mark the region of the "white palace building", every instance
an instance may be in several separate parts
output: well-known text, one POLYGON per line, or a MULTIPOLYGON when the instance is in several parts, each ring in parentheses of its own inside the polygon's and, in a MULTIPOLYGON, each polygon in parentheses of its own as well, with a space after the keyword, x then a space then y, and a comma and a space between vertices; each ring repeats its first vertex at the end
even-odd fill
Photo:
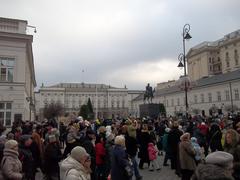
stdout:
POLYGON ((92 104, 95 115, 100 118, 107 118, 126 117, 131 114, 136 116, 139 113, 134 111, 133 104, 133 100, 138 96, 143 93, 143 91, 137 90, 128 90, 126 87, 120 88, 113 87, 109 85, 99 84, 77 83, 60 83, 55 85, 46 87, 44 86, 41 87, 38 92, 35 92, 36 104, 36 113, 40 121, 43 117, 43 110, 45 105, 53 103, 59 103, 63 106, 66 113, 73 113, 78 114, 82 105, 87 104, 88 99, 90 99, 92 104))
POLYGON ((8 127, 11 126, 13 121, 24 120, 34 120, 34 89, 36 85, 34 66, 32 46, 33 36, 26 33, 28 26, 29 28, 27 21, 14 19, 2 18, 0 16, 0 123, 8 127))
MULTIPOLYGON (((239 96, 240 86, 240 61, 239 57, 240 53, 240 30, 236 31, 226 35, 221 39, 213 42, 204 42, 190 49, 186 57, 187 61, 188 76, 189 76, 191 83, 190 87, 187 93, 188 95, 189 113, 194 114, 203 114, 208 115, 214 113, 223 113, 225 114, 232 111, 236 112, 240 110, 240 100, 239 96)), ((154 103, 164 103, 166 110, 168 116, 186 112, 185 103, 185 93, 180 86, 179 80, 177 81, 171 81, 163 83, 159 83, 156 88, 155 96, 153 100, 154 103)), ((143 96, 141 95, 133 100, 134 108, 136 112, 139 112, 139 105, 143 103, 143 96)))

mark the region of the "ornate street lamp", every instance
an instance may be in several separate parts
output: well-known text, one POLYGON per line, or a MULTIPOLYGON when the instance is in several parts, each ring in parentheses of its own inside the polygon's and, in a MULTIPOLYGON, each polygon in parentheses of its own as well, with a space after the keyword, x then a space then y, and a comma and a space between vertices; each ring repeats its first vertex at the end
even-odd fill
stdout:
POLYGON ((192 38, 190 34, 189 33, 190 29, 190 25, 189 24, 185 24, 183 28, 183 32, 182 36, 183 40, 183 53, 181 53, 178 57, 179 62, 178 67, 180 68, 184 68, 184 80, 183 78, 184 82, 183 81, 184 85, 185 99, 186 112, 186 116, 188 119, 188 97, 187 92, 190 85, 189 82, 189 78, 187 76, 186 63, 185 46, 185 40, 188 40, 192 38))

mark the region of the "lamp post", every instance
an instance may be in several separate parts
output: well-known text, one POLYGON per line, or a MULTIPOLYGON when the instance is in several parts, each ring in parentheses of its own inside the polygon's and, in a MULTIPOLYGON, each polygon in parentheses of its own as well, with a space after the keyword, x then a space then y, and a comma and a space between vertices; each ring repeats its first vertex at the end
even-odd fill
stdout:
POLYGON ((192 38, 190 34, 189 33, 190 29, 190 25, 189 24, 185 24, 183 28, 183 32, 182 36, 183 40, 183 53, 181 53, 178 57, 179 62, 178 67, 180 68, 184 68, 184 86, 185 98, 186 114, 187 119, 188 117, 188 107, 189 109, 188 102, 188 97, 187 93, 189 85, 189 83, 190 83, 188 78, 187 77, 186 63, 185 46, 185 40, 188 40, 192 38))

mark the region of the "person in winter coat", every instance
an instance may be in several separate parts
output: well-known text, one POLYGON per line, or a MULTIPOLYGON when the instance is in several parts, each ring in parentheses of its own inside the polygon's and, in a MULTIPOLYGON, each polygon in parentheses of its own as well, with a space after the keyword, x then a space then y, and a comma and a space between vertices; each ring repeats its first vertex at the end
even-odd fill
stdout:
POLYGON ((234 164, 233 169, 233 176, 235 179, 236 180, 240 180, 240 139, 239 135, 236 130, 230 129, 226 132, 225 138, 224 151, 229 153, 233 155, 234 158, 233 163, 234 164))
POLYGON ((46 147, 45 150, 43 160, 44 158, 44 168, 45 180, 59 180, 60 178, 60 170, 59 163, 62 157, 62 154, 60 148, 59 141, 58 143, 55 135, 49 135, 49 142, 46 147))
POLYGON ((32 153, 30 148, 32 143, 31 135, 23 135, 20 137, 19 150, 19 158, 22 163, 22 170, 24 174, 24 180, 34 180, 35 178, 36 168, 35 170, 35 165, 32 153))
POLYGON ((192 180, 234 180, 234 178, 230 175, 226 173, 225 174, 225 169, 219 166, 212 164, 200 164, 195 171, 192 177, 192 180))
POLYGON ((91 169, 92 171, 91 176, 91 180, 94 180, 95 178, 96 161, 95 143, 96 136, 94 131, 90 129, 89 128, 86 132, 86 136, 84 140, 83 139, 83 143, 82 145, 85 149, 88 154, 90 155, 91 159, 91 169))
POLYGON ((191 145, 192 145, 195 152, 195 158, 196 164, 200 163, 202 158, 202 155, 201 148, 197 141, 197 138, 193 137, 191 139, 191 145))
POLYGON ((139 165, 139 169, 143 169, 143 167, 144 163, 148 163, 148 167, 150 164, 148 152, 148 143, 150 142, 151 138, 151 137, 148 130, 148 125, 144 123, 142 126, 142 130, 141 128, 139 138, 138 140, 140 144, 139 153, 139 155, 138 155, 140 159, 139 165))
POLYGON ((215 167, 214 171, 212 168, 208 169, 208 172, 202 172, 201 176, 200 174, 199 177, 209 175, 208 179, 214 179, 218 180, 222 179, 220 178, 221 176, 224 177, 223 180, 227 179, 231 177, 232 180, 234 178, 232 178, 233 160, 233 156, 229 153, 222 151, 215 151, 217 152, 210 153, 205 159, 205 164, 208 165, 213 165, 217 166, 215 167), (220 167, 222 171, 220 174, 219 170, 217 174, 215 171, 215 169, 218 170, 220 167), (209 172, 212 171, 213 170, 213 172, 209 172), (205 174, 202 173, 207 173, 205 174))
POLYGON ((156 146, 152 143, 148 143, 148 150, 150 163, 149 170, 152 171, 155 169, 158 170, 160 170, 159 164, 157 160, 158 150, 156 146))
POLYGON ((222 133, 220 128, 218 124, 214 123, 215 124, 212 124, 208 135, 209 143, 208 143, 210 147, 212 153, 213 152, 218 151, 222 151, 223 149, 221 141, 222 139, 222 133))
POLYGON ((4 154, 3 158, 1 162, 1 166, 2 172, 0 176, 0 179, 5 179, 22 180, 23 175, 21 173, 22 169, 22 165, 19 159, 18 158, 18 145, 17 141, 13 140, 10 140, 5 143, 4 154))
POLYGON ((179 152, 180 164, 182 176, 182 180, 190 180, 191 177, 194 172, 195 168, 196 170, 196 165, 194 157, 196 154, 190 141, 190 134, 188 133, 184 133, 180 138, 181 141, 179 145, 179 152))
POLYGON ((138 165, 136 159, 137 149, 138 151, 136 136, 136 128, 135 128, 132 125, 128 126, 128 128, 127 132, 128 132, 125 137, 126 151, 129 157, 130 157, 133 164, 134 173, 136 178, 136 180, 140 180, 142 179, 142 175, 141 177, 138 167, 138 165))
POLYGON ((105 162, 106 156, 105 141, 104 139, 106 138, 102 137, 102 133, 101 135, 100 133, 98 137, 97 135, 95 148, 96 156, 96 175, 98 180, 102 180, 106 178, 107 177, 106 170, 106 166, 105 162))
POLYGON ((168 160, 169 158, 170 160, 170 147, 168 145, 168 136, 171 129, 169 128, 165 128, 165 132, 162 139, 163 139, 162 141, 163 149, 165 152, 164 160, 163 162, 163 166, 168 166, 167 162, 168 160))
POLYGON ((172 127, 172 129, 169 133, 168 138, 168 147, 172 147, 170 149, 171 165, 171 169, 175 169, 176 171, 175 173, 178 175, 180 175, 179 158, 179 146, 180 138, 183 133, 178 128, 179 125, 177 121, 174 121, 172 127))
POLYGON ((105 148, 106 150, 105 162, 106 168, 106 175, 109 175, 110 174, 112 162, 111 163, 112 159, 112 153, 114 145, 114 135, 112 133, 110 134, 107 133, 106 138, 105 148))
POLYGON ((91 158, 90 156, 83 147, 79 146, 76 146, 76 147, 72 149, 70 154, 61 164, 61 172, 64 173, 60 176, 63 177, 63 180, 90 180, 91 166, 90 168, 91 162, 91 158))
POLYGON ((4 146, 4 145, 6 141, 6 136, 5 135, 1 135, 0 138, 0 163, 1 161, 3 156, 4 146))
POLYGON ((127 153, 125 151, 125 140, 124 136, 120 135, 121 136, 116 136, 114 143, 115 143, 115 146, 112 153, 112 160, 111 179, 113 180, 130 180, 132 179, 133 171, 131 163, 129 161, 127 153))

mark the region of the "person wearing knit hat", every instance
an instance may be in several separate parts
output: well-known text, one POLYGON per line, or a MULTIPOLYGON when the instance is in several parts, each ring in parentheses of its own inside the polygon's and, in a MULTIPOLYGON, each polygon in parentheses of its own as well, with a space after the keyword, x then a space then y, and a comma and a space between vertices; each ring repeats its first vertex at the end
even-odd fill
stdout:
POLYGON ((2 171, 0 174, 0 179, 8 179, 21 180, 23 176, 22 175, 21 173, 22 169, 22 165, 19 159, 18 158, 18 142, 14 140, 8 140, 5 144, 4 151, 4 155, 1 163, 1 167, 2 171))
POLYGON ((208 164, 214 164, 224 168, 224 169, 229 170, 233 168, 233 156, 229 153, 222 151, 218 151, 214 152, 210 154, 206 157, 205 162, 208 164))
POLYGON ((84 148, 80 146, 77 146, 71 150, 71 154, 61 163, 61 173, 63 172, 62 176, 64 180, 73 180, 71 179, 78 180, 90 180, 91 178, 90 179, 91 167, 90 169, 91 162, 91 158, 84 148))

